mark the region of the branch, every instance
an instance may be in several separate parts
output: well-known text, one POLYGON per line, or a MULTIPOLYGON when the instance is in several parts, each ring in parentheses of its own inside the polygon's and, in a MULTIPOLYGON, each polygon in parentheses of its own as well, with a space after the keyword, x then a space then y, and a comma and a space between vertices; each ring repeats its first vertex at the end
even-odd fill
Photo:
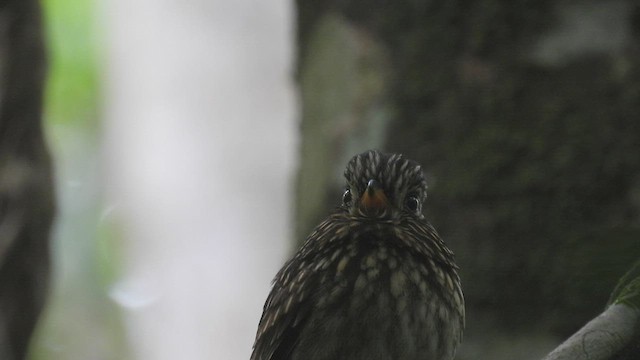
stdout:
POLYGON ((601 314, 592 320, 542 360, 607 360, 633 358, 639 357, 637 343, 640 336, 640 259, 634 265, 630 271, 621 278, 610 299, 608 308, 601 314))

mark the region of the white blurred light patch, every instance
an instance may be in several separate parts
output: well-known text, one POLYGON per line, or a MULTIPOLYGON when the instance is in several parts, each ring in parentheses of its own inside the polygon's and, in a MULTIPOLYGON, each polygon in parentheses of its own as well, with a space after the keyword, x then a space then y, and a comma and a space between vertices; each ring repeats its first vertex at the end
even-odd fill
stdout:
POLYGON ((146 283, 138 281, 137 282, 129 279, 120 281, 113 285, 109 291, 109 297, 119 305, 129 310, 137 310, 151 305, 158 299, 158 295, 146 288, 146 283))
POLYGON ((111 0, 102 2, 103 20, 108 41, 103 150, 106 166, 104 171, 108 214, 117 219, 123 235, 125 268, 123 278, 111 287, 110 296, 124 311, 130 344, 136 359, 248 359, 270 281, 283 261, 291 234, 290 211, 296 130, 294 89, 292 85, 293 5, 290 1, 198 1, 160 2, 148 0, 111 0))

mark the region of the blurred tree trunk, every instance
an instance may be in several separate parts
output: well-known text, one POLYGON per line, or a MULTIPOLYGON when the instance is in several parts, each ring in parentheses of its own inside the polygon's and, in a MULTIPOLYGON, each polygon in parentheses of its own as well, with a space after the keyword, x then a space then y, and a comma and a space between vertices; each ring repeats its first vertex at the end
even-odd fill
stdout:
POLYGON ((340 200, 341 172, 349 157, 368 148, 401 152, 423 164, 431 188, 425 213, 457 254, 468 308, 468 326, 458 359, 538 359, 600 312, 618 278, 640 257, 640 113, 640 8, 635 2, 616 0, 604 3, 595 1, 316 1, 298 0, 298 73, 302 103, 302 138, 296 209, 297 238, 300 242, 315 224, 340 200))
POLYGON ((6 0, 0 4, 0 358, 4 360, 25 359, 30 338, 46 297, 49 275, 49 232, 54 212, 51 168, 48 154, 44 143, 41 125, 43 86, 45 74, 45 59, 42 35, 39 4, 36 0, 6 0))

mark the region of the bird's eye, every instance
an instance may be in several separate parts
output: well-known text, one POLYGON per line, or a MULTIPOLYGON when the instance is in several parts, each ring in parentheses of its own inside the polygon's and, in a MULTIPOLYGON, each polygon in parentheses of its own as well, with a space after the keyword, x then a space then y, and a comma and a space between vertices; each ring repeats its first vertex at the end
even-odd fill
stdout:
POLYGON ((352 200, 352 195, 350 189, 346 189, 343 195, 342 199, 343 205, 350 205, 350 204, 352 200))
POLYGON ((418 212, 420 208, 420 202, 416 196, 408 196, 406 200, 406 205, 404 206, 408 207, 406 208, 413 212, 418 212))

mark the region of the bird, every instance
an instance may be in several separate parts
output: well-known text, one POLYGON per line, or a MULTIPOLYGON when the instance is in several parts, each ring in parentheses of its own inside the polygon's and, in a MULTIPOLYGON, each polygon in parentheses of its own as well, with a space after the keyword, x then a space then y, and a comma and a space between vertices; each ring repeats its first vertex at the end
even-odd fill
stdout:
POLYGON ((422 208, 427 196, 427 185, 421 165, 400 155, 371 150, 354 156, 348 163, 344 174, 346 185, 340 205, 312 231, 298 251, 277 273, 264 306, 250 360, 329 360, 342 359, 449 360, 454 358, 456 349, 462 339, 465 319, 464 297, 453 253, 423 215, 422 208))

